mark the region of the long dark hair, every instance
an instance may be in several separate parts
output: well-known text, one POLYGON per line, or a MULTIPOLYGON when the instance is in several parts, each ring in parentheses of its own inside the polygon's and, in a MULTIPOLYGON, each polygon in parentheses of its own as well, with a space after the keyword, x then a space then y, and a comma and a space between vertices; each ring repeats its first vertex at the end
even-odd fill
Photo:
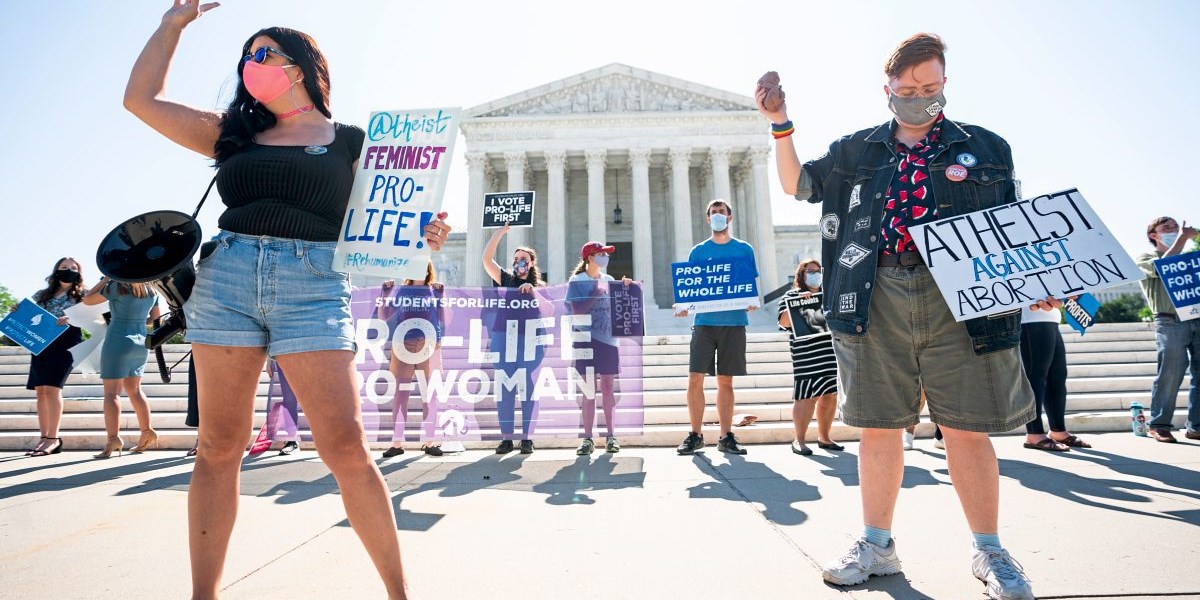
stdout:
POLYGON ((303 74, 303 85, 313 103, 315 110, 332 119, 329 108, 330 82, 328 66, 325 58, 314 40, 305 33, 293 29, 278 27, 267 27, 253 34, 245 43, 239 56, 236 69, 239 77, 235 95, 222 117, 219 137, 214 148, 216 166, 247 148, 253 141, 256 134, 275 126, 277 119, 274 115, 250 95, 241 79, 244 64, 243 59, 249 52, 254 40, 260 36, 268 36, 279 45, 279 50, 292 57, 303 74))
POLYGON ((577 265, 572 272, 572 276, 580 273, 586 270, 587 264, 587 260, 583 258, 577 265))
POLYGON ((77 302, 82 300, 84 293, 84 288, 82 266, 79 261, 71 257, 62 257, 55 264, 54 268, 51 272, 45 279, 47 286, 45 289, 39 291, 34 295, 34 299, 37 304, 44 306, 49 300, 53 298, 60 288, 59 283, 56 277, 56 272, 65 261, 74 261, 79 267, 80 280, 72 285, 66 293, 77 302))
POLYGON ((518 247, 513 252, 520 251, 528 253, 532 260, 527 275, 525 279, 530 282, 535 286, 541 286, 545 284, 542 278, 540 270, 538 267, 538 259, 537 252, 533 249, 529 247, 518 247))

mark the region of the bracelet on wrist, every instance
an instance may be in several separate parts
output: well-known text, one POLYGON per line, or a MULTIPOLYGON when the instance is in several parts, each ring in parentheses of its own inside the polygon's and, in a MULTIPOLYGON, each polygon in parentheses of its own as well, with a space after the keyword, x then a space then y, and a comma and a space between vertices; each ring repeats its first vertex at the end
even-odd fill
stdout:
POLYGON ((780 124, 772 124, 771 129, 771 133, 776 140, 786 138, 794 133, 794 128, 793 124, 790 120, 780 124))

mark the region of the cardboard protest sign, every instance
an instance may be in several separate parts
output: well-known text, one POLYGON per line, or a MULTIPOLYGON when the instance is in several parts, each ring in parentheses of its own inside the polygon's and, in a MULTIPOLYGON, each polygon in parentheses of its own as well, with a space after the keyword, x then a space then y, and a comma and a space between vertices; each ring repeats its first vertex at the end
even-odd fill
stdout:
POLYGON ((1062 298, 1142 279, 1144 275, 1077 190, 1072 189, 914 226, 910 230, 921 254, 957 321, 1020 309, 1048 296, 1062 298))
POLYGON ((497 228, 506 225, 513 227, 532 227, 535 195, 535 191, 525 191, 523 192, 497 193, 489 193, 484 195, 483 228, 497 228))
POLYGON ((1087 329, 1095 323, 1095 317, 1100 307, 1100 303, 1093 295, 1084 293, 1075 299, 1068 299, 1064 301, 1063 310, 1067 324, 1080 333, 1080 335, 1084 335, 1087 329))
POLYGON ((8 314, 0 322, 0 332, 35 355, 38 355, 56 339, 67 330, 68 326, 64 325, 57 325, 57 318, 30 299, 23 299, 15 311, 8 314))
POLYGON ((1200 250, 1159 259, 1154 262, 1157 271, 1180 320, 1191 320, 1200 317, 1200 250))
POLYGON ((818 333, 811 330, 808 324, 803 311, 809 309, 820 311, 823 293, 815 293, 806 298, 798 297, 791 297, 787 298, 786 303, 791 323, 792 332, 795 337, 802 337, 818 333))
POLYGON ((398 279, 423 279, 430 253, 422 235, 425 226, 436 218, 441 206, 450 168, 461 115, 460 108, 435 108, 418 110, 377 111, 372 114, 334 257, 334 269, 348 273, 367 273, 398 279))
POLYGON ((750 259, 672 263, 672 280, 676 314, 686 310, 691 314, 742 309, 760 305, 757 288, 755 267, 750 259))

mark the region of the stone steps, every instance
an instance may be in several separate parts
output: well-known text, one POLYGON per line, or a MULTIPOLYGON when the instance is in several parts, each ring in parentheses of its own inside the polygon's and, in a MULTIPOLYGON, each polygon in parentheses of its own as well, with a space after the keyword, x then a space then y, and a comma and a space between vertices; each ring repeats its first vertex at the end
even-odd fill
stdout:
MULTIPOLYGON (((1068 427, 1075 432, 1125 430, 1129 425, 1129 405, 1134 402, 1149 406, 1149 390, 1155 373, 1154 326, 1147 324, 1102 324, 1082 337, 1063 327, 1069 366, 1068 427)), ((676 445, 687 432, 686 390, 689 335, 652 335, 643 339, 643 363, 640 380, 618 379, 618 397, 621 389, 643 388, 645 426, 643 435, 623 438, 623 445, 676 445)), ((738 429, 739 437, 748 443, 786 442, 791 439, 791 369, 786 334, 775 332, 748 333, 748 376, 737 380, 737 412, 759 417, 756 425, 738 429)), ((30 355, 19 348, 0 347, 0 450, 25 448, 36 442, 36 404, 31 391, 24 389, 30 355)), ((152 355, 143 382, 164 448, 187 449, 194 441, 194 431, 183 426, 188 376, 186 362, 180 365, 169 385, 160 382, 152 355)), ((73 373, 64 391, 63 436, 69 448, 99 448, 104 441, 100 379, 73 373)), ((122 426, 128 443, 137 440, 136 422, 127 398, 123 399, 122 426)), ((255 420, 256 427, 265 419, 267 380, 265 372, 260 381, 255 420)), ((167 346, 168 365, 186 356, 187 345, 167 346)), ((575 439, 544 439, 537 442, 540 447, 574 447, 575 439)), ((857 439, 857 430, 837 423, 833 434, 839 439, 857 439)), ((494 415, 483 414, 476 417, 485 433, 495 427, 494 415)), ((707 378, 708 401, 714 402, 715 378, 707 378)), ((419 406, 415 401, 408 420, 419 423, 419 406)), ((469 448, 493 447, 495 442, 467 442, 469 448)), ((1187 406, 1186 380, 1176 405, 1187 406)), ((710 403, 705 421, 716 421, 715 409, 710 403)), ((447 355, 464 354, 467 349, 444 349, 447 355)), ((1176 418, 1182 423, 1182 410, 1176 418)))

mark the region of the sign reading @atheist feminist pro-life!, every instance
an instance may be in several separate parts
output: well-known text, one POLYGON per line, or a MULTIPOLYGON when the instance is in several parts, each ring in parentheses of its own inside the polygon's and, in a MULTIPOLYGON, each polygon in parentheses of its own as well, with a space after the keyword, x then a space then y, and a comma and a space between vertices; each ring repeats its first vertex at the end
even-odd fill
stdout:
POLYGON ((1083 292, 1103 289, 1144 278, 1143 274, 1078 191, 1071 189, 914 226, 910 229, 913 239, 957 321, 1007 312, 1030 305, 1048 296, 1064 299, 1083 292))
MULTIPOLYGON (((460 108, 431 108, 433 109, 377 111, 371 115, 334 257, 334 268, 340 272, 373 274, 398 279, 424 279, 430 253, 423 236, 424 227, 435 219, 441 207, 461 117, 460 108)), ((324 147, 316 146, 304 149, 323 154, 324 147)))
POLYGON ((47 311, 29 299, 23 299, 15 310, 0 320, 0 332, 35 355, 39 355, 45 348, 67 330, 68 326, 57 324, 57 318, 47 311))
POLYGON ((532 227, 533 221, 535 191, 524 191, 522 192, 494 193, 484 194, 483 217, 482 228, 498 228, 507 225, 514 227, 532 227))
POLYGON ((1163 258, 1154 261, 1155 267, 1163 283, 1180 320, 1191 320, 1200 317, 1200 250, 1163 258))
POLYGON ((685 310, 691 314, 742 309, 760 305, 756 281, 756 269, 750 259, 738 259, 725 261, 679 262, 671 264, 674 299, 674 311, 678 314, 685 310))

